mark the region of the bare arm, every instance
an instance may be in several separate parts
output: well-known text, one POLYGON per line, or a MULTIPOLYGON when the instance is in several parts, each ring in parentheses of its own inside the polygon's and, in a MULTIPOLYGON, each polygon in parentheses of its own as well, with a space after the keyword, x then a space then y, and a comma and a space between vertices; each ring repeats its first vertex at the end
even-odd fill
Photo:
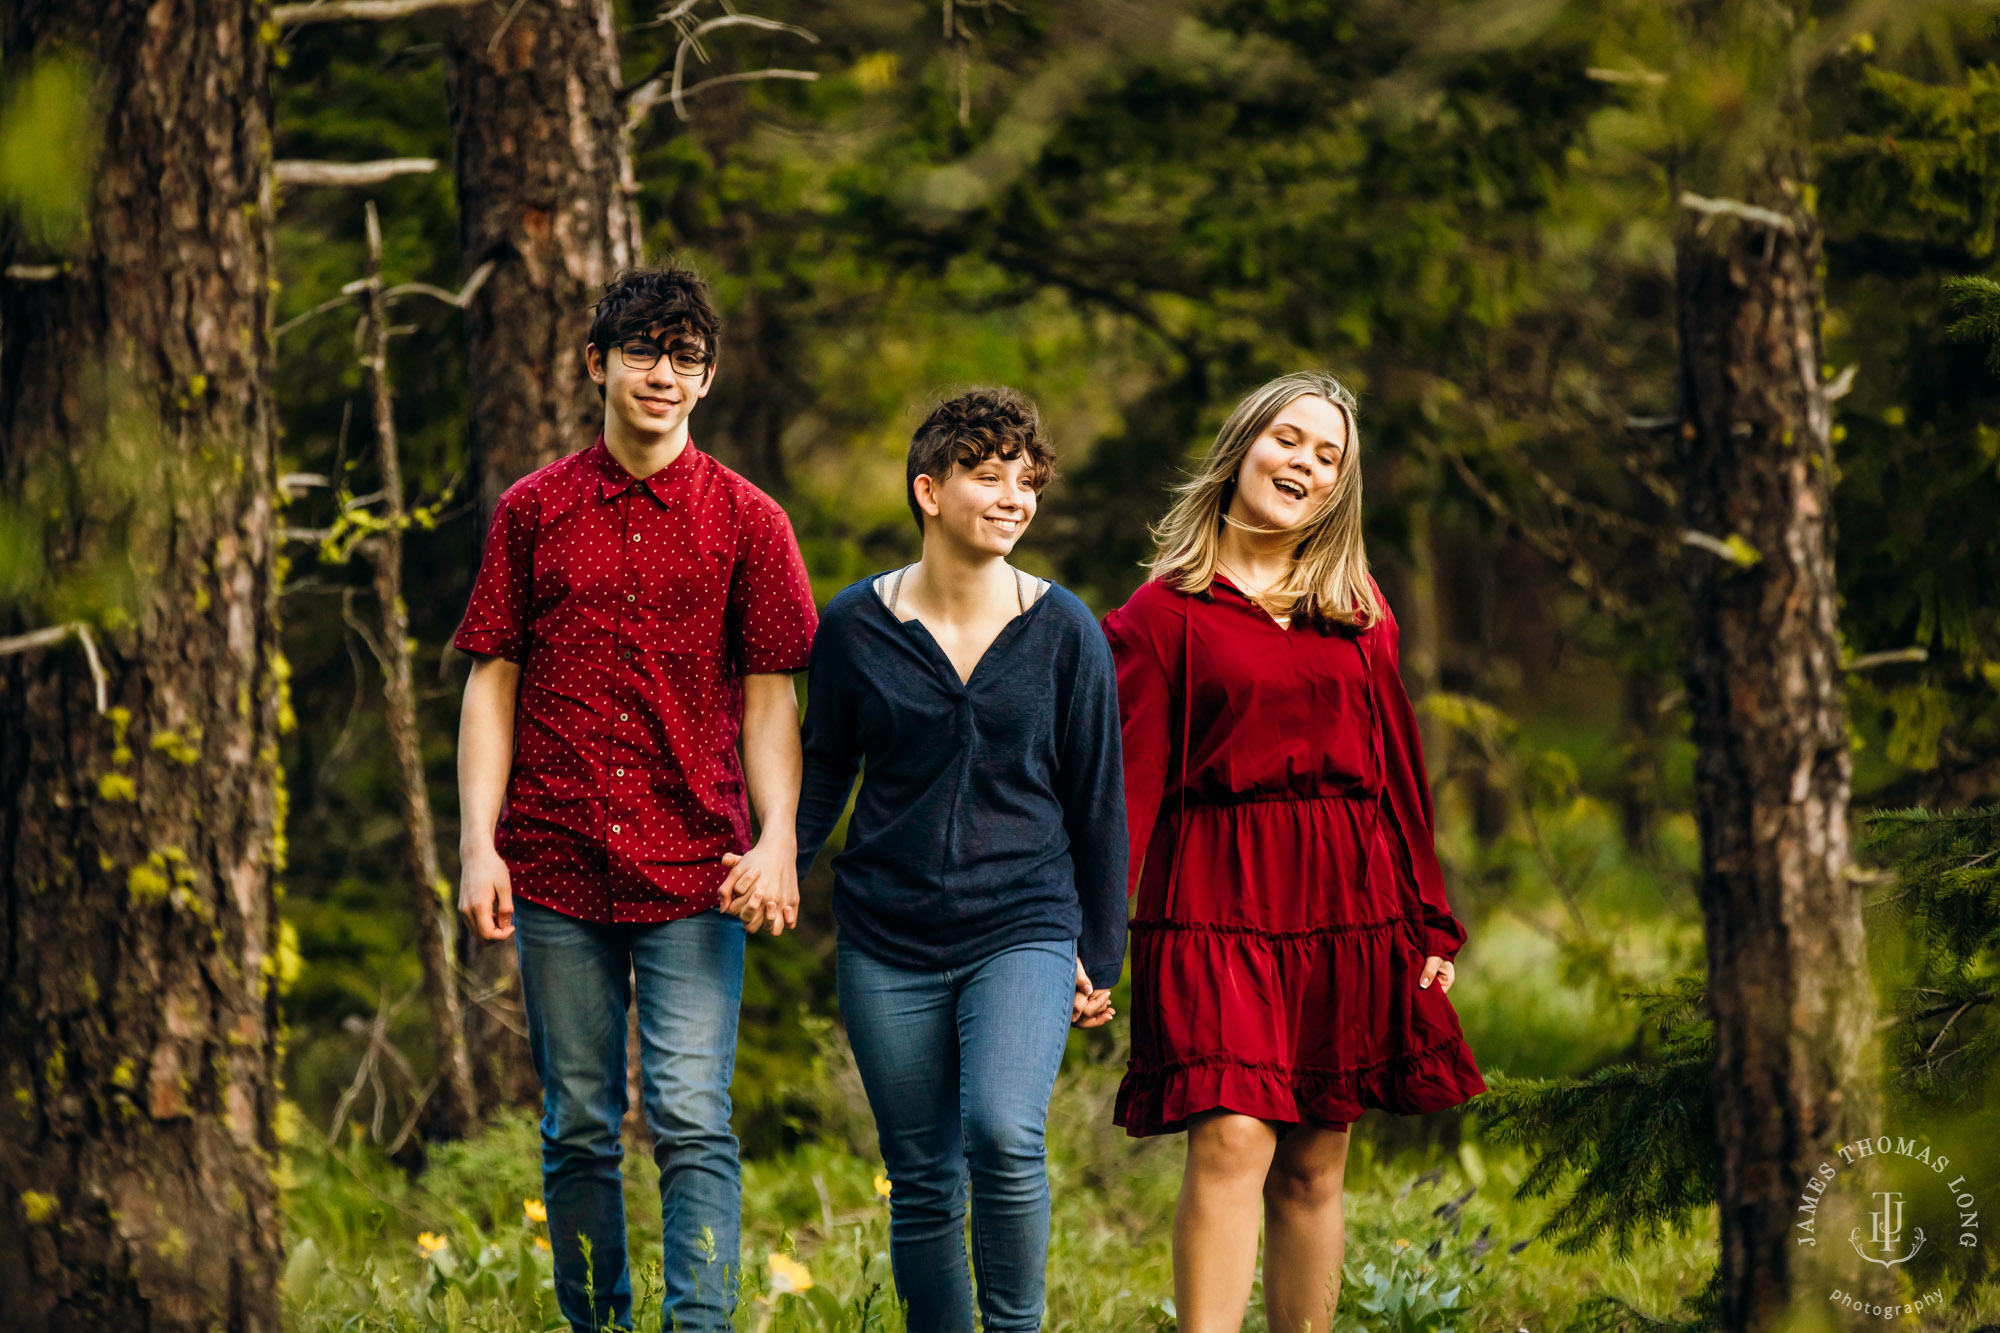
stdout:
POLYGON ((743 677, 745 703, 743 739, 746 784, 760 824, 757 845, 743 857, 724 856, 724 863, 732 868, 718 895, 721 909, 741 916, 753 934, 768 920, 773 936, 796 924, 798 905, 796 818, 803 768, 797 698, 791 674, 763 673, 743 677))
POLYGON ((500 657, 476 657, 463 697, 458 750, 458 768, 461 809, 461 881, 459 910, 477 937, 483 940, 503 940, 513 933, 512 891, 507 869, 494 846, 494 834, 513 762, 516 706, 522 668, 516 663, 500 657))

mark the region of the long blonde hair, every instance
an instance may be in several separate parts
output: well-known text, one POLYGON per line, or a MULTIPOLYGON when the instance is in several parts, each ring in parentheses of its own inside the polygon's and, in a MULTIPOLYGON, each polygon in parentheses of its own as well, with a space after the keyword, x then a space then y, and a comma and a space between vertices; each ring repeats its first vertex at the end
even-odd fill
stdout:
POLYGON ((1335 485, 1316 510, 1292 530, 1298 536, 1286 578, 1254 598, 1274 615, 1291 615, 1365 630, 1382 614, 1369 579, 1362 532, 1360 446, 1354 395, 1329 372, 1303 371, 1276 378, 1247 395, 1224 422, 1195 474, 1176 488, 1177 502, 1152 530, 1158 549, 1148 573, 1185 593, 1203 593, 1214 583, 1220 560, 1221 534, 1227 515, 1239 471, 1252 445, 1283 408, 1302 396, 1318 396, 1333 404, 1345 420, 1347 439, 1335 485))

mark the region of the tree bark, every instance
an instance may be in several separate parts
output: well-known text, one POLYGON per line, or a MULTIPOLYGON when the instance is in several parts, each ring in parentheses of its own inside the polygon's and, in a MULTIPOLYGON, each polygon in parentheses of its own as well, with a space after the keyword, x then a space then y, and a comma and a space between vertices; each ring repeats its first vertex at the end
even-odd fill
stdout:
MULTIPOLYGON (((1715 1094, 1720 1155, 1720 1314, 1724 1330, 1769 1329, 1787 1314, 1825 1306, 1829 1285, 1855 1289, 1857 1263, 1838 1267, 1834 1236, 1813 1247, 1796 1243, 1797 1208, 1814 1168, 1862 1130, 1875 1096, 1863 1059, 1872 1012, 1859 889, 1847 874, 1850 759, 1843 710, 1831 524, 1833 471, 1829 407, 1820 383, 1819 230, 1803 198, 1806 153, 1782 144, 1716 177, 1745 203, 1777 214, 1775 226, 1746 215, 1706 217, 1684 208, 1677 249, 1687 584, 1693 625, 1687 676, 1696 752, 1696 800, 1702 843, 1700 894, 1707 925, 1708 987, 1716 1034, 1715 1094), (1733 559, 1704 538, 1735 548, 1733 559)), ((1803 111, 1787 96, 1775 112, 1801 127, 1803 111)))
POLYGON ((399 804, 405 830, 411 900, 437 1070, 437 1098, 430 1123, 434 1137, 465 1138, 478 1119, 478 1109, 458 992, 455 940, 456 922, 450 887, 440 872, 415 700, 409 616, 403 593, 403 532, 408 520, 403 500, 393 398, 388 375, 389 315, 381 267, 381 232, 373 201, 367 205, 367 356, 385 526, 362 547, 371 564, 378 609, 378 634, 389 736, 398 769, 399 804))
MULTIPOLYGON (((69 645, 34 650, 0 662, 0 1061, 9 1094, 0 1103, 0 1290, 10 1329, 278 1330, 281 1239, 274 1185, 277 929, 271 878, 283 866, 279 732, 288 713, 277 633, 270 403, 271 103, 261 9, 238 0, 11 0, 0 12, 9 84, 39 59, 79 57, 89 66, 102 155, 64 270, 48 281, 0 283, 0 489, 40 519, 36 600, 98 625, 111 709, 100 715, 84 653, 69 645)), ((56 612, 11 610, 15 630, 56 612)))
MULTIPOLYGON (((610 0, 523 0, 515 6, 477 6, 455 17, 446 41, 462 257, 468 275, 490 260, 495 268, 467 307, 470 448, 483 536, 498 496, 524 474, 591 443, 602 419, 602 402, 584 367, 584 347, 598 290, 621 270, 642 261, 634 179, 619 92, 620 70, 610 0)), ((505 1011, 520 1007, 514 949, 474 945, 467 964, 484 999, 468 1017, 479 1089, 487 1104, 532 1098, 537 1081, 505 1011)))
POLYGON ((639 262, 642 249, 632 168, 618 96, 619 66, 610 0, 525 0, 517 6, 479 6, 458 16, 446 37, 463 263, 468 274, 489 259, 497 266, 466 311, 470 367, 470 437, 481 515, 489 515, 500 494, 523 474, 591 443, 602 413, 601 401, 584 368, 584 347, 597 290, 621 270, 639 262))

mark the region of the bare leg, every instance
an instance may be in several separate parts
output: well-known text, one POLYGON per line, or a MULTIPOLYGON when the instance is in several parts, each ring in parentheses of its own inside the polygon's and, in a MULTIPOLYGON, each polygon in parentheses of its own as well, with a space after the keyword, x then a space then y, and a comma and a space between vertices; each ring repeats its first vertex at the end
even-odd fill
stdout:
POLYGON ((1238 1333, 1247 1308, 1256 1261, 1262 1196, 1277 1144, 1276 1131, 1259 1119, 1228 1112, 1212 1112, 1190 1119, 1186 1165, 1174 1223, 1175 1302, 1181 1333, 1238 1333))
POLYGON ((1344 1244, 1343 1183, 1350 1131, 1303 1123, 1290 1131, 1278 1144, 1264 1190, 1265 1220, 1264 1293, 1270 1333, 1326 1333, 1332 1327, 1344 1244))

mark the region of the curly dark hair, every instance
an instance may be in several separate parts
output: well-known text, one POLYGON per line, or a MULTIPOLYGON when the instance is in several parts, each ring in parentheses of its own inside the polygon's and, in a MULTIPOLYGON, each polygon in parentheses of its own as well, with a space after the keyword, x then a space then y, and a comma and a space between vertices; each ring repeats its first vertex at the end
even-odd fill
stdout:
POLYGON ((1034 402, 1006 387, 982 387, 965 391, 937 405, 914 431, 906 465, 906 499, 921 533, 926 518, 914 495, 914 480, 925 474, 940 484, 955 467, 971 467, 990 457, 1009 461, 1025 456, 1029 461, 1029 481, 1038 494, 1056 475, 1054 447, 1043 429, 1034 402))
POLYGON ((623 272, 606 285, 596 305, 588 340, 604 355, 627 340, 663 333, 668 351, 692 344, 712 362, 717 350, 721 321, 707 284, 694 269, 669 262, 666 267, 630 269, 623 272))

